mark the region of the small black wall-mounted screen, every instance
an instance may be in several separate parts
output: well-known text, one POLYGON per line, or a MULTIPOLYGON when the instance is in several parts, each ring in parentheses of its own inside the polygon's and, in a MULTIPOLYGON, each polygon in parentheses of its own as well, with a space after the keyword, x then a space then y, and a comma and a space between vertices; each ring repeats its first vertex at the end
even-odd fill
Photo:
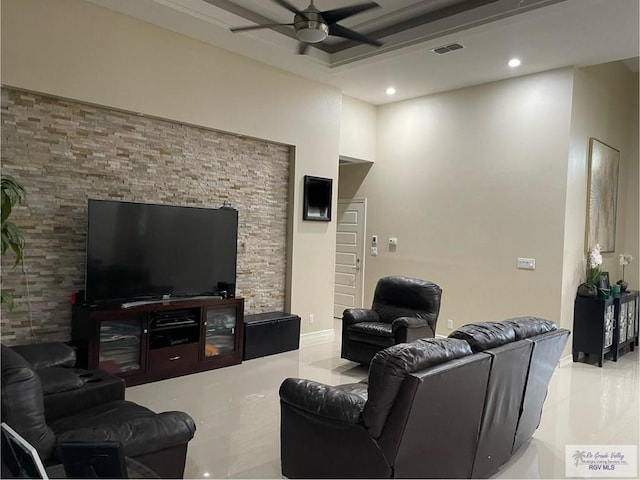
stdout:
POLYGON ((304 199, 303 220, 327 221, 331 220, 332 184, 332 179, 312 176, 304 176, 304 199))

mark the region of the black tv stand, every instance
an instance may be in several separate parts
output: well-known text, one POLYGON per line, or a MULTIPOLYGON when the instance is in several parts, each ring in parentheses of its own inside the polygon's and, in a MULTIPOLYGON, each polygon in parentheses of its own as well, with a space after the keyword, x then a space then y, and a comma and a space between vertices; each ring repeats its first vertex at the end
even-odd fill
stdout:
POLYGON ((90 369, 101 369, 122 376, 129 386, 241 363, 243 355, 243 318, 244 300, 240 298, 223 299, 217 296, 206 296, 133 302, 126 306, 110 306, 92 307, 84 305, 74 305, 72 309, 72 342, 77 349, 78 366, 90 369))

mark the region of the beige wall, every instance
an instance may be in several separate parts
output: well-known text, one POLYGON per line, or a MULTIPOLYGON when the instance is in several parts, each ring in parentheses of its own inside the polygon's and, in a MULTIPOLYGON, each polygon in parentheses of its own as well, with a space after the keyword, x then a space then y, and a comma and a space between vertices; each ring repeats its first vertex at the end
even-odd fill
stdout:
MULTIPOLYGON (((627 211, 625 240, 628 251, 633 252, 634 260, 633 264, 626 269, 625 273, 626 279, 631 287, 636 290, 640 289, 640 154, 639 147, 640 143, 639 134, 640 130, 639 119, 639 109, 636 108, 627 127, 629 132, 630 143, 629 148, 630 153, 627 174, 627 211)), ((629 97, 630 105, 640 106, 639 91, 639 75, 635 72, 635 88, 629 97)))
POLYGON ((603 271, 609 271, 612 283, 621 278, 621 270, 618 261, 620 253, 632 253, 635 263, 624 271, 632 289, 638 289, 638 220, 639 216, 638 195, 638 74, 633 74, 620 63, 616 62, 575 70, 574 75, 567 189, 567 205, 565 231, 562 317, 570 328, 573 314, 573 303, 577 285, 585 280, 585 230, 586 226, 589 138, 593 137, 620 151, 617 215, 616 252, 603 254, 603 271))
POLYGON ((456 327, 472 321, 498 320, 517 315, 537 315, 561 322, 560 316, 565 198, 571 101, 572 69, 564 69, 386 105, 378 108, 377 162, 372 166, 348 165, 340 168, 340 191, 368 199, 367 237, 378 234, 381 246, 378 257, 368 257, 365 284, 365 304, 369 303, 378 277, 391 274, 402 274, 429 279, 441 285, 444 291, 438 333, 447 335, 446 320, 453 319, 456 327), (534 257, 537 263, 535 271, 516 270, 516 257, 534 257), (385 245, 390 235, 399 238, 395 252, 385 245))
POLYGON ((2 84, 156 116, 295 146, 295 157, 292 223, 290 309, 303 317, 302 332, 332 328, 333 272, 335 248, 335 223, 302 222, 302 178, 306 174, 337 178, 340 130, 341 96, 337 89, 306 80, 123 15, 77 0, 2 0, 2 84), (306 320, 312 312, 316 322, 310 326, 306 320))
POLYGON ((376 154, 375 150, 377 133, 376 129, 377 109, 375 106, 348 96, 343 96, 340 127, 340 158, 346 160, 352 160, 374 162, 376 154))
MULTIPOLYGON (((571 330, 576 286, 584 280, 584 252, 588 140, 591 135, 621 150, 616 253, 604 255, 604 269, 610 271, 613 281, 619 279, 618 253, 629 252, 638 260, 638 206, 638 76, 617 63, 581 69, 563 69, 378 107, 377 163, 371 165, 347 165, 340 167, 340 197, 360 196, 368 199, 367 237, 378 233, 381 241, 380 256, 366 258, 365 303, 369 303, 378 277, 396 273, 428 278, 443 286, 444 293, 438 333, 447 334, 446 319, 453 319, 455 327, 471 321, 501 319, 513 315, 533 314, 546 317, 571 330), (517 256, 535 257, 537 263, 535 272, 515 269, 517 256), (394 252, 385 245, 389 236, 399 237, 399 246, 394 252)), ((631 288, 638 289, 638 261, 625 272, 631 288)))

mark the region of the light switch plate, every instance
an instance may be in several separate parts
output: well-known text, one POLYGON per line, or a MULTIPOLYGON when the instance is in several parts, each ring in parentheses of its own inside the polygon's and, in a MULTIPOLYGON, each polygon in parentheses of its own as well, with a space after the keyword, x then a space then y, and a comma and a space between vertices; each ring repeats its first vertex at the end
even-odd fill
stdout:
POLYGON ((518 258, 517 261, 517 268, 520 269, 524 269, 535 270, 535 259, 533 258, 518 258))

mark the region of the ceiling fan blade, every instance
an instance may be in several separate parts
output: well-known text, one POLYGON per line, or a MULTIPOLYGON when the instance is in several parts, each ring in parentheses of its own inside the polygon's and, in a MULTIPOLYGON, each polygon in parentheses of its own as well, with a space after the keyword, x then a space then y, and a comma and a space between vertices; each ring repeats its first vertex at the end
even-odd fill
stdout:
POLYGON ((297 53, 301 55, 304 55, 308 49, 309 45, 308 43, 303 42, 299 42, 298 48, 298 52, 297 53))
POLYGON ((240 27, 234 27, 230 28, 230 31, 233 32, 246 31, 259 29, 268 28, 279 26, 291 26, 294 24, 291 23, 287 24, 269 24, 259 25, 240 27))
POLYGON ((370 9, 379 7, 378 3, 372 2, 366 2, 364 3, 335 9, 326 11, 320 13, 327 23, 330 24, 335 23, 341 20, 359 13, 366 11, 370 9))
POLYGON ((284 0, 271 0, 277 3, 291 12, 295 14, 301 14, 300 10, 299 10, 288 2, 284 0))
POLYGON ((368 44, 380 47, 383 43, 365 36, 350 29, 341 26, 336 24, 330 24, 329 27, 329 35, 336 36, 348 39, 355 40, 359 42, 368 44))

